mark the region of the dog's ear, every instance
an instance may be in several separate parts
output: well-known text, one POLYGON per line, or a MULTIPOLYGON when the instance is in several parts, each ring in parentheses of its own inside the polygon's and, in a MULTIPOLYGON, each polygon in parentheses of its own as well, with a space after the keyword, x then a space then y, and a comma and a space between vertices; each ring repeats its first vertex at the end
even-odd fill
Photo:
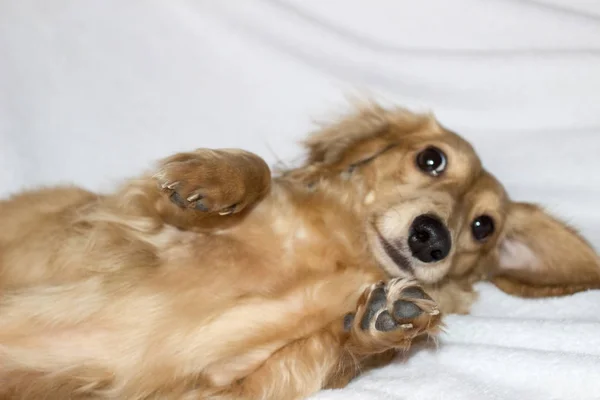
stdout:
POLYGON ((593 248, 576 231, 534 205, 525 203, 512 203, 509 207, 503 236, 499 243, 496 267, 490 278, 494 284, 507 293, 527 297, 538 297, 566 295, 593 288, 600 288, 600 258, 593 248))
POLYGON ((330 165, 335 163, 342 159, 347 152, 357 144, 381 135, 385 130, 387 123, 383 114, 379 114, 376 109, 363 109, 354 114, 342 118, 337 122, 329 124, 322 124, 322 129, 313 133, 304 141, 304 145, 308 150, 308 164, 318 163, 326 165, 330 165))
MULTIPOLYGON (((331 123, 321 123, 322 128, 308 137, 303 143, 308 150, 307 164, 313 164, 332 165, 343 159, 348 153, 356 149, 358 144, 365 144, 365 142, 379 141, 384 142, 384 138, 389 134, 389 129, 392 125, 396 132, 413 132, 432 122, 434 118, 430 115, 415 114, 401 108, 391 109, 386 109, 373 103, 357 105, 355 112, 339 118, 337 122, 331 123)), ((365 152, 380 150, 376 144, 371 147, 365 146, 365 152)))

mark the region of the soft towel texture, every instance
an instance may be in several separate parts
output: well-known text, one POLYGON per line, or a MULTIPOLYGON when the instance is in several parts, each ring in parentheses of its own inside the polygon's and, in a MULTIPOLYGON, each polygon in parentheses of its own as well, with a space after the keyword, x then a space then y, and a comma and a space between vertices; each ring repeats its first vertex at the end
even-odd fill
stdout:
MULTIPOLYGON (((311 118, 321 119, 346 110, 345 97, 367 95, 386 102, 418 109, 433 109, 441 121, 473 142, 487 167, 504 182, 513 198, 540 202, 578 227, 598 249, 600 234, 600 2, 593 0, 432 0, 419 2, 404 0, 345 1, 258 0, 232 1, 196 0, 145 1, 139 0, 3 0, 0 9, 0 196, 34 185, 72 182, 94 189, 106 189, 122 178, 138 173, 153 160, 176 151, 200 147, 242 147, 256 152, 272 163, 278 159, 293 160, 299 153, 295 142, 312 129, 311 118)), ((534 301, 510 298, 488 284, 480 284, 481 296, 471 316, 449 316, 438 350, 413 353, 408 360, 365 375, 344 390, 320 393, 315 399, 577 399, 600 399, 600 291, 582 293, 566 298, 534 301)))

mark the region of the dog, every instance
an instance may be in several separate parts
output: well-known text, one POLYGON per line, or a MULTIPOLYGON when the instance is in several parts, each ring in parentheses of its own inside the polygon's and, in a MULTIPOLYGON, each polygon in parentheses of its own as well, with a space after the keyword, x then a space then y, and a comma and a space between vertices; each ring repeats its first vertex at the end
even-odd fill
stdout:
POLYGON ((600 287, 600 259, 592 247, 572 229, 534 205, 511 201, 501 184, 485 170, 471 145, 428 115, 370 104, 312 134, 305 143, 308 154, 303 165, 274 173, 260 157, 238 149, 204 149, 168 156, 153 170, 104 196, 75 187, 45 188, 18 194, 0 203, 0 399, 301 399, 322 389, 343 387, 360 372, 389 362, 396 352, 440 331, 444 313, 467 313, 476 296, 472 284, 488 279, 505 292, 526 297, 559 296, 600 287))

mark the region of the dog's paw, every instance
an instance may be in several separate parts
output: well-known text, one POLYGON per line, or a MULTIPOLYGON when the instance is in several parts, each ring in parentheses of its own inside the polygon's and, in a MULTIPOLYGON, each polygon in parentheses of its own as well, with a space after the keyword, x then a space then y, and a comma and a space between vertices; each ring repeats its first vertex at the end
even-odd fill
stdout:
POLYGON ((382 282, 372 285, 362 296, 355 314, 348 315, 344 321, 345 329, 350 331, 355 340, 367 346, 371 346, 379 351, 380 349, 406 347, 417 336, 423 334, 433 334, 438 332, 441 321, 441 314, 437 305, 414 281, 403 278, 396 278, 386 284, 382 282))
POLYGON ((268 182, 260 176, 262 172, 264 162, 258 158, 243 152, 224 152, 209 150, 200 150, 192 153, 183 153, 177 154, 163 161, 158 171, 154 176, 165 195, 169 197, 170 201, 181 208, 208 213, 217 213, 221 216, 239 212, 265 192, 265 187, 268 183, 260 185, 263 181, 268 182))

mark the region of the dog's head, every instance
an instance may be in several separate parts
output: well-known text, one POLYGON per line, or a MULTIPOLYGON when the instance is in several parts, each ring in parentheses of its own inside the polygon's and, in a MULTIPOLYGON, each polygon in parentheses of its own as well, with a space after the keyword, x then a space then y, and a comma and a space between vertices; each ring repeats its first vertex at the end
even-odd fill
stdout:
POLYGON ((380 264, 391 276, 411 276, 425 284, 435 284, 448 279, 489 279, 506 292, 528 296, 561 295, 600 286, 600 259, 591 246, 572 229, 534 205, 511 201, 501 184, 485 170, 471 145, 458 135, 444 128, 430 115, 417 115, 404 110, 387 110, 374 105, 362 109, 357 113, 323 129, 310 137, 306 143, 309 150, 308 171, 318 171, 318 179, 339 182, 357 188, 366 218, 369 245, 380 264))

